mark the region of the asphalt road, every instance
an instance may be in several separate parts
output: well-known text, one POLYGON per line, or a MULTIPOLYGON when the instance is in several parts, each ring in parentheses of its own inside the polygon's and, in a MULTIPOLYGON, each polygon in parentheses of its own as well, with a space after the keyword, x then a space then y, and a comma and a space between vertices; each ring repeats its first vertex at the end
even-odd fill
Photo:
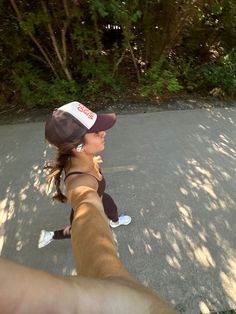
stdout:
MULTIPOLYGON (((236 308, 236 162, 236 108, 226 109, 204 109, 180 111, 173 111, 120 115, 114 128, 107 132, 106 149, 102 154, 104 160, 103 171, 107 180, 107 190, 115 199, 122 213, 127 213, 133 217, 132 224, 115 229, 114 233, 120 257, 131 273, 143 283, 153 288, 171 304, 184 313, 206 313, 236 308)), ((0 253, 11 260, 48 271, 66 275, 75 273, 73 259, 69 240, 57 241, 42 249, 37 248, 38 237, 41 229, 53 230, 65 226, 69 220, 70 206, 54 203, 46 193, 46 183, 42 169, 45 160, 52 158, 53 152, 44 142, 44 124, 40 122, 0 126, 0 172, 1 176, 0 195, 0 253)))

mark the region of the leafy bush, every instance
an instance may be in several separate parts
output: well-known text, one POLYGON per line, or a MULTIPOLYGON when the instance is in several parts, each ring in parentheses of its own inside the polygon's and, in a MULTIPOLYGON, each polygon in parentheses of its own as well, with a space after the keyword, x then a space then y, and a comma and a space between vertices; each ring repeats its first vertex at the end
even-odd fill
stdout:
POLYGON ((105 60, 100 60, 100 62, 96 62, 87 61, 83 62, 81 74, 83 78, 83 83, 82 81, 83 87, 82 92, 83 96, 94 100, 97 95, 102 92, 109 98, 114 98, 114 93, 119 92, 122 87, 121 79, 112 77, 111 65, 105 60))
POLYGON ((56 106, 67 102, 71 100, 85 98, 91 100, 93 100, 103 92, 104 97, 116 100, 115 94, 121 89, 121 80, 112 78, 108 63, 103 63, 101 62, 97 64, 90 62, 83 63, 81 76, 84 78, 79 80, 79 84, 74 80, 69 81, 67 80, 48 80, 48 78, 44 78, 44 73, 29 62, 19 62, 16 66, 13 77, 14 84, 16 88, 20 93, 20 100, 23 105, 29 108, 40 107, 56 106))
POLYGON ((174 92, 178 91, 183 88, 182 87, 178 81, 176 72, 171 69, 167 69, 164 60, 160 60, 160 61, 154 63, 150 69, 146 72, 143 85, 140 89, 141 94, 144 96, 154 96, 158 94, 159 93, 168 91, 169 92, 174 92))
POLYGON ((173 61, 175 63, 175 67, 178 69, 179 75, 179 79, 184 89, 191 92, 197 89, 199 85, 201 79, 203 82, 203 78, 198 77, 199 70, 198 72, 197 68, 196 63, 194 59, 190 57, 191 58, 183 57, 176 56, 173 61))
POLYGON ((52 105, 56 105, 61 104, 80 97, 80 89, 78 85, 74 80, 70 81, 62 80, 46 81, 43 77, 41 71, 34 66, 27 62, 21 62, 17 64, 13 77, 13 80, 16 87, 20 92, 21 96, 20 98, 22 103, 27 107, 31 108, 36 106, 41 107, 52 105))
POLYGON ((204 81, 207 85, 210 90, 222 90, 221 94, 226 94, 230 96, 236 96, 236 51, 233 49, 230 53, 222 57, 216 62, 210 63, 202 66, 201 71, 204 81))

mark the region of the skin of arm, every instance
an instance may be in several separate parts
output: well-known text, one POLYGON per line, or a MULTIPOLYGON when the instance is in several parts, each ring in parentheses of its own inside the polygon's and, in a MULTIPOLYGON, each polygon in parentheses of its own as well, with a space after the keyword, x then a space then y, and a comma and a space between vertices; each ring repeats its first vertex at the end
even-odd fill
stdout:
POLYGON ((96 191, 96 180, 86 178, 91 182, 79 179, 71 180, 67 185, 67 196, 75 212, 72 227, 72 248, 77 272, 77 276, 58 276, 13 263, 0 257, 0 278, 1 282, 0 289, 0 313, 8 314, 26 314, 30 313, 39 314, 43 313, 48 314, 74 313, 83 314, 128 314, 132 313, 139 314, 172 314, 177 313, 155 293, 141 284, 131 276, 117 256, 116 249, 111 231, 103 209, 102 203, 96 191))

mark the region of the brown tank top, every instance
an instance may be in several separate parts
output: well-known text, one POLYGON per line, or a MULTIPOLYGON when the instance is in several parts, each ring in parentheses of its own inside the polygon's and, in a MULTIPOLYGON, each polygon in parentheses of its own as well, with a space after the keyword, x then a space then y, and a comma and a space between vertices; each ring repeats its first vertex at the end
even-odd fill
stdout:
POLYGON ((98 180, 94 175, 88 173, 76 171, 68 173, 65 177, 64 180, 65 181, 70 175, 79 174, 85 174, 93 176, 97 181, 98 183, 98 188, 97 192, 100 197, 103 196, 106 186, 106 182, 103 175, 102 174, 100 170, 100 174, 102 175, 102 180, 98 180))

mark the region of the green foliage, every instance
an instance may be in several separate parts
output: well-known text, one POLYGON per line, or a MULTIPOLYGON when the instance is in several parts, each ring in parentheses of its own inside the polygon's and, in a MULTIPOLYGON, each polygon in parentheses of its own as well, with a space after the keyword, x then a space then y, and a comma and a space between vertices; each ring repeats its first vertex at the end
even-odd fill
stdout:
POLYGON ((174 92, 178 91, 182 89, 182 87, 178 81, 176 73, 175 73, 169 69, 165 68, 165 64, 164 60, 160 60, 160 61, 154 63, 152 67, 148 70, 145 76, 144 83, 145 84, 141 87, 140 91, 143 96, 154 96, 160 93, 168 91, 169 92, 174 92))
POLYGON ((98 94, 102 92, 106 94, 110 99, 114 97, 113 93, 118 92, 122 86, 120 80, 112 77, 111 66, 105 59, 101 58, 100 57, 100 61, 95 64, 89 60, 82 63, 82 69, 81 71, 83 79, 83 86, 82 93, 84 97, 87 97, 93 100, 98 94))
POLYGON ((201 67, 201 73, 203 77, 203 82, 207 85, 209 89, 216 89, 220 90, 225 94, 232 96, 236 96, 236 51, 232 50, 229 54, 221 57, 217 62, 213 62, 205 65, 201 67))
POLYGON ((235 97, 235 53, 233 49, 236 45, 235 26, 236 0, 187 1, 178 0, 174 1, 154 0, 143 1, 137 0, 122 1, 118 0, 66 1, 44 0, 44 9, 41 2, 30 0, 15 1, 16 11, 11 1, 0 0, 0 17, 1 21, 0 38, 0 72, 2 79, 0 90, 5 99, 20 102, 30 107, 61 103, 75 97, 95 99, 99 94, 112 99, 131 86, 145 95, 155 95, 162 92, 176 92, 183 88, 188 91, 199 91, 208 92, 214 90, 235 97), (142 72, 144 63, 152 66, 143 76, 142 86, 132 81, 138 70, 142 72))
POLYGON ((36 107, 41 107, 53 105, 53 106, 62 104, 71 100, 80 98, 80 90, 78 84, 74 81, 58 80, 50 81, 46 81, 43 77, 43 73, 34 66, 28 62, 21 62, 16 65, 16 71, 13 76, 13 80, 16 87, 21 93, 21 100, 24 105, 29 108, 36 107))
POLYGON ((179 79, 183 86, 183 88, 189 92, 191 92, 197 89, 198 89, 201 78, 199 76, 199 70, 196 64, 196 62, 192 57, 188 58, 180 57, 175 60, 175 66, 178 70, 179 75, 179 79))
POLYGON ((139 10, 135 10, 137 11, 134 11, 131 18, 132 20, 132 22, 136 22, 141 18, 142 14, 143 13, 139 10))
POLYGON ((183 85, 186 90, 190 91, 194 91, 208 93, 219 96, 236 96, 236 52, 233 48, 229 53, 221 56, 217 59, 213 61, 208 62, 199 65, 197 61, 192 58, 189 58, 188 61, 184 58, 179 58, 175 61, 178 67, 181 74, 180 78, 183 85))
POLYGON ((71 35, 74 43, 75 49, 80 52, 82 56, 97 56, 101 53, 100 52, 96 47, 94 37, 94 32, 92 28, 87 27, 84 25, 77 25, 71 35))
POLYGON ((93 15, 96 11, 98 12, 100 16, 104 17, 108 15, 107 9, 105 3, 102 2, 104 1, 95 0, 97 1, 92 1, 91 4, 91 11, 93 15))
POLYGON ((49 18, 44 12, 40 11, 37 13, 29 12, 24 15, 24 19, 20 22, 20 26, 25 34, 35 33, 35 29, 36 27, 41 25, 42 24, 46 24, 49 20, 49 18))
POLYGON ((115 100, 116 94, 121 88, 121 82, 117 79, 112 78, 109 69, 109 64, 100 62, 97 66, 90 62, 84 62, 82 72, 84 80, 79 84, 74 80, 70 81, 64 80, 49 80, 43 76, 43 72, 28 62, 19 62, 16 66, 13 79, 16 89, 20 91, 22 104, 29 108, 36 107, 56 106, 68 102, 69 100, 85 98, 88 99, 93 100, 103 92, 104 97, 115 100))

